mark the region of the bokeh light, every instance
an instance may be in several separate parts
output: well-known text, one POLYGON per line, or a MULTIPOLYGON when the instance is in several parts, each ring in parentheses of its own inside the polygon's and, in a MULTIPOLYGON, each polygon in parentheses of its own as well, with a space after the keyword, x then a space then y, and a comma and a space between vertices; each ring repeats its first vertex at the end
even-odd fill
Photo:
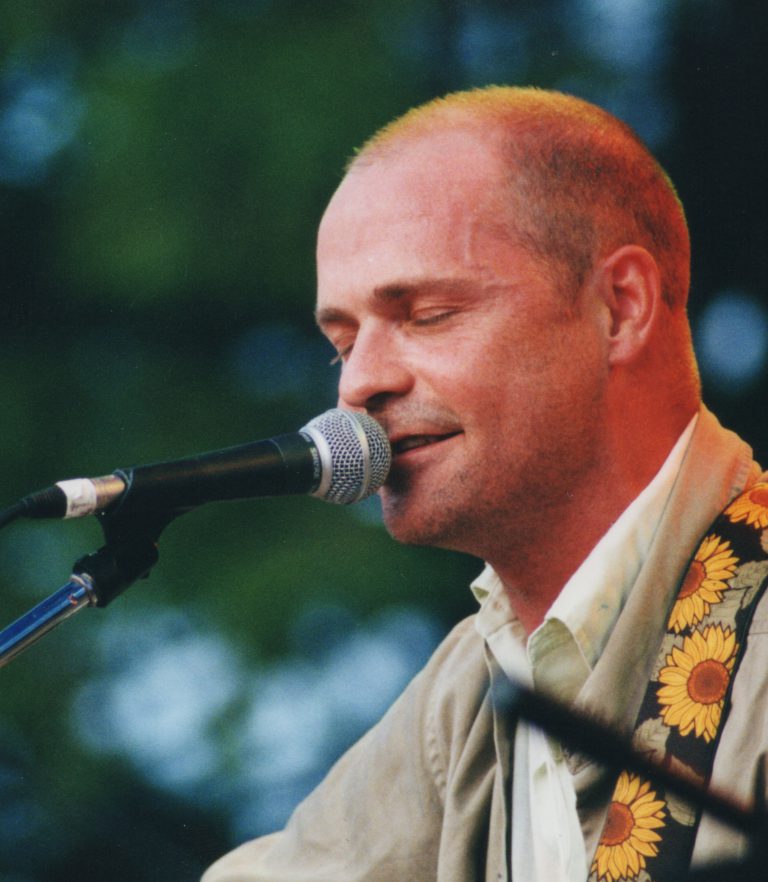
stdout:
POLYGON ((726 389, 736 396, 742 394, 763 376, 768 352, 768 312, 765 305, 754 297, 743 291, 731 290, 721 292, 711 299, 700 315, 695 330, 696 343, 702 372, 706 379, 718 388, 726 389))
POLYGON ((0 183, 22 186, 36 185, 44 181, 54 159, 73 142, 87 103, 75 80, 75 54, 73 48, 61 40, 21 46, 5 61, 0 74, 0 183))

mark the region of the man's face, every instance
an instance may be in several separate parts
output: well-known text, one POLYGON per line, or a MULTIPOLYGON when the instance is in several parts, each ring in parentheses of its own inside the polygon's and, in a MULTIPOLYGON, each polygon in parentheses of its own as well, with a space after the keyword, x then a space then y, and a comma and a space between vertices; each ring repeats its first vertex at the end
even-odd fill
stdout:
POLYGON ((320 227, 318 243, 318 322, 341 356, 340 406, 366 410, 384 424, 393 446, 393 468, 381 495, 387 529, 403 541, 454 548, 493 560, 496 545, 525 542, 567 500, 569 481, 598 464, 601 445, 599 414, 607 377, 599 314, 586 297, 574 316, 566 308, 568 292, 559 291, 541 263, 512 241, 501 219, 501 168, 484 140, 466 133, 441 132, 403 148, 399 153, 353 169, 332 199, 320 227))

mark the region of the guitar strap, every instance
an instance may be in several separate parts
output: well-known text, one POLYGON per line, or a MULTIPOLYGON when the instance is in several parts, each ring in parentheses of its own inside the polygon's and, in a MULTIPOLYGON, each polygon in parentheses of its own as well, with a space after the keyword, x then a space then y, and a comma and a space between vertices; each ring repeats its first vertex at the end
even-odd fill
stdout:
MULTIPOLYGON (((719 738, 729 710, 732 684, 746 646, 748 632, 753 613, 767 585, 768 530, 768 483, 758 483, 731 502, 710 527, 689 564, 668 619, 665 634, 637 719, 633 738, 636 748, 662 760, 670 769, 706 784, 710 778, 719 738)), ((677 882, 687 874, 701 812, 627 770, 619 775, 587 882, 677 882)))

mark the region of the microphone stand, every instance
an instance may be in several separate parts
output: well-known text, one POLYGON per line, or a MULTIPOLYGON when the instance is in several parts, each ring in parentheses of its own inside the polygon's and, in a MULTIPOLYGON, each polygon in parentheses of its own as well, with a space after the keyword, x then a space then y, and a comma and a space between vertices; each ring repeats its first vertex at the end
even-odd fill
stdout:
POLYGON ((160 512, 122 514, 119 507, 97 515, 107 543, 99 550, 76 560, 69 580, 50 596, 0 632, 0 667, 4 666, 23 651, 65 620, 86 607, 105 607, 138 579, 147 577, 159 558, 157 544, 160 534, 171 521, 189 509, 182 509, 160 512))

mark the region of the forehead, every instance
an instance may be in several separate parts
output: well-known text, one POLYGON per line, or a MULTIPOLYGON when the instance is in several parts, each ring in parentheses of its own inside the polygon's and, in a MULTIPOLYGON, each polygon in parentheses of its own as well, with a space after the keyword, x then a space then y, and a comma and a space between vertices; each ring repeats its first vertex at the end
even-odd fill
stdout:
POLYGON ((486 268, 508 259, 510 242, 510 212, 507 182, 511 175, 481 132, 447 131, 395 146, 382 155, 355 165, 337 190, 321 222, 318 238, 318 303, 348 288, 359 290, 361 285, 387 284, 393 275, 416 277, 486 268))
POLYGON ((476 131, 438 131, 433 134, 388 145, 383 153, 364 158, 355 163, 331 200, 320 228, 321 242, 324 230, 331 222, 347 219, 354 222, 362 215, 375 216, 378 212, 390 209, 404 213, 422 212, 438 216, 454 206, 475 209, 494 199, 505 177, 502 163, 489 140, 476 131))

